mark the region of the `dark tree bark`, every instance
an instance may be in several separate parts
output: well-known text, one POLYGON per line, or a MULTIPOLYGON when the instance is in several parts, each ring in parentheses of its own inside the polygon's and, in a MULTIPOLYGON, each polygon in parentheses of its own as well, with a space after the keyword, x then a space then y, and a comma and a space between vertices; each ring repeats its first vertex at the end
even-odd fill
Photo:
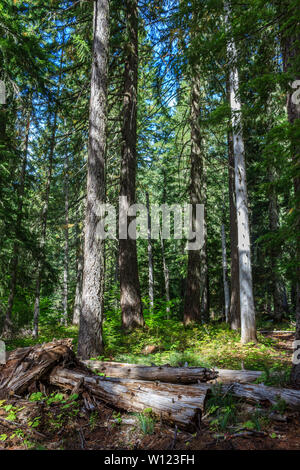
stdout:
MULTIPOLYGON (((18 240, 15 240, 13 248, 13 255, 11 263, 10 291, 8 301, 5 320, 4 325, 4 332, 9 332, 12 328, 12 312, 13 308, 16 289, 18 272, 19 254, 19 245, 18 240)), ((22 225, 23 215, 22 208, 23 210, 23 202, 25 183, 26 175, 27 159, 28 149, 29 133, 30 125, 31 111, 29 111, 28 114, 26 127, 25 131, 24 148, 24 153, 20 177, 20 182, 18 200, 18 208, 16 224, 16 238, 18 238, 18 233, 22 225)))
MULTIPOLYGON (((273 298, 273 315, 275 320, 279 322, 281 321, 284 313, 283 302, 283 295, 281 291, 280 285, 280 281, 279 276, 277 272, 277 262, 279 253, 279 249, 277 247, 271 246, 270 250, 269 250, 271 270, 270 277, 271 275, 271 290, 273 298)), ((268 209, 269 215, 269 224, 270 232, 276 232, 279 226, 278 205, 276 190, 274 186, 275 174, 274 167, 270 165, 268 173, 268 177, 270 185, 269 194, 269 205, 268 209)))
POLYGON ((84 359, 101 354, 103 350, 102 329, 103 312, 104 260, 104 240, 100 235, 101 204, 105 204, 105 169, 106 135, 107 93, 107 73, 109 38, 109 0, 95 0, 94 7, 93 50, 89 120, 89 132, 87 178, 87 195, 85 221, 84 262, 82 292, 82 304, 80 316, 80 322, 78 344, 78 355, 84 359))
MULTIPOLYGON (((192 213, 192 225, 194 231, 196 226, 196 204, 203 204, 205 196, 205 181, 203 143, 199 122, 200 116, 200 80, 199 72, 196 68, 192 79, 191 100, 191 152, 190 157, 191 161, 190 182, 190 202, 193 208, 192 213)), ((192 322, 200 322, 202 318, 202 313, 207 312, 207 275, 206 246, 204 245, 201 249, 189 250, 188 255, 188 263, 184 307, 184 324, 186 325, 192 322)))
POLYGON ((230 304, 229 321, 231 329, 236 330, 241 327, 240 310, 239 276, 238 244, 237 224, 235 196, 235 185, 234 164, 233 141, 232 134, 230 130, 228 133, 228 168, 229 190, 230 225, 230 237, 231 267, 231 293, 230 304))
MULTIPOLYGON (((137 94, 138 72, 138 12, 136 0, 125 0, 125 8, 127 31, 127 40, 125 48, 124 95, 123 108, 122 147, 120 186, 120 197, 126 197, 127 201, 123 207, 125 213, 129 207, 135 203, 136 181, 137 151, 137 94)), ((120 299, 122 314, 122 328, 129 329, 144 325, 142 307, 138 270, 136 240, 131 238, 122 239, 120 236, 119 245, 119 265, 120 287, 120 299)), ((135 217, 126 215, 128 223, 134 223, 135 217)))

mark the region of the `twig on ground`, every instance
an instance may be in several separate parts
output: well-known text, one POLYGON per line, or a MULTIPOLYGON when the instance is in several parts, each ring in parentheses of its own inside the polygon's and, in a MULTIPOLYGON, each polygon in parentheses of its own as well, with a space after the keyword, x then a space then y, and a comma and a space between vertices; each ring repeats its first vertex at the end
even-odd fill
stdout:
POLYGON ((12 421, 10 421, 4 418, 0 417, 0 421, 5 425, 17 428, 22 428, 27 430, 27 431, 35 434, 41 438, 46 439, 46 436, 38 431, 29 427, 26 425, 12 421))

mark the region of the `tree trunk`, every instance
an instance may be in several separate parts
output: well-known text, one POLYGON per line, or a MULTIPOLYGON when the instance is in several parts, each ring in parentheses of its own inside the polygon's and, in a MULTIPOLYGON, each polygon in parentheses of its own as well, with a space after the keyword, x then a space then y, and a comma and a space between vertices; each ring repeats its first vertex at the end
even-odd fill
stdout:
MULTIPOLYGON (((280 285, 280 280, 277 271, 278 248, 276 247, 271 247, 270 250, 271 274, 270 272, 271 280, 271 290, 273 298, 273 314, 275 321, 280 322, 282 319, 284 311, 283 308, 283 296, 281 292, 280 285)), ((278 207, 277 197, 276 190, 274 187, 275 174, 274 173, 274 168, 270 166, 268 173, 268 177, 270 185, 269 194, 269 205, 268 209, 269 213, 269 224, 270 232, 276 232, 279 226, 278 207)))
MULTIPOLYGON (((200 83, 200 74, 197 67, 192 78, 191 101, 191 152, 190 157, 191 161, 190 182, 190 202, 192 206, 192 227, 194 232, 196 229, 196 205, 204 203, 205 194, 204 193, 204 160, 203 139, 201 133, 199 121, 201 115, 200 98, 201 100, 200 83)), ((185 326, 192 322, 201 322, 203 309, 207 309, 206 274, 206 247, 204 246, 198 249, 188 251, 188 264, 183 316, 185 326)))
POLYGON ((229 295, 228 274, 227 260, 226 249, 226 238, 224 222, 223 224, 222 222, 221 229, 222 252, 222 257, 223 279, 224 295, 225 315, 225 319, 227 323, 229 320, 229 295))
MULTIPOLYGON (((299 359, 300 347, 300 235, 300 177, 299 173, 300 161, 300 146, 299 141, 300 119, 300 105, 299 100, 294 100, 293 95, 295 88, 290 87, 287 94, 287 110, 288 120, 290 124, 291 153, 293 165, 294 175, 293 179, 295 199, 294 218, 293 220, 296 237, 295 281, 296 313, 296 328, 294 348, 294 358, 298 358, 293 363, 291 374, 291 379, 293 384, 300 388, 300 363, 299 359)), ((289 73, 293 78, 290 83, 292 84, 297 80, 297 88, 299 88, 300 80, 299 64, 300 46, 300 37, 299 24, 295 20, 281 30, 281 40, 283 60, 283 68, 285 73, 289 73)), ((286 14, 289 13, 291 19, 295 13, 291 5, 284 2, 282 6, 286 14)))
MULTIPOLYGON (((122 147, 121 172, 120 179, 120 198, 128 198, 122 207, 122 213, 118 216, 122 218, 124 213, 129 223, 134 223, 135 216, 127 216, 127 209, 135 203, 136 181, 137 149, 137 94, 138 72, 138 12, 136 0, 125 0, 125 9, 128 40, 125 49, 124 95, 123 108, 122 147)), ((122 328, 129 329, 144 325, 138 270, 136 240, 128 237, 128 232, 125 239, 119 236, 119 265, 120 287, 120 299, 122 314, 122 328)))
POLYGON ((166 300, 167 303, 166 308, 166 315, 167 319, 169 319, 170 307, 170 296, 169 277, 169 271, 168 266, 166 261, 164 245, 164 239, 162 238, 162 234, 160 230, 160 234, 161 248, 163 265, 164 279, 165 286, 166 300))
POLYGON ((69 161, 68 154, 66 154, 65 159, 65 176, 64 181, 65 203, 65 233, 64 256, 64 267, 63 290, 63 314, 62 323, 67 326, 68 316, 68 288, 69 254, 69 179, 68 175, 69 169, 69 161))
POLYGON ((239 276, 238 244, 237 223, 237 214, 235 198, 234 164, 233 141, 232 132, 228 131, 228 168, 229 190, 230 221, 230 242, 231 264, 231 287, 230 310, 230 326, 232 330, 240 329, 241 325, 240 310, 239 276))
POLYGON ((150 212, 149 195, 147 191, 146 193, 146 205, 147 209, 148 229, 148 259, 149 281, 149 293, 150 311, 153 312, 154 306, 154 280, 153 259, 153 253, 151 235, 151 217, 150 212))
POLYGON ((76 233, 76 282, 75 295, 73 315, 73 325, 79 325, 81 308, 82 300, 82 285, 83 263, 83 244, 81 234, 81 232, 77 224, 76 233))
MULTIPOLYGON (((17 281, 18 268, 19 256, 19 245, 17 240, 16 240, 13 247, 13 255, 11 265, 10 290, 7 307, 6 314, 3 331, 7 332, 11 331, 12 327, 12 312, 13 308, 16 289, 17 281)), ((18 204, 18 208, 16 226, 16 239, 18 238, 18 233, 22 225, 23 215, 22 211, 23 207, 23 203, 25 184, 27 161, 28 149, 29 135, 31 112, 29 110, 25 132, 24 147, 24 153, 21 172, 20 177, 20 182, 18 204)))
MULTIPOLYGON (((237 65, 237 52, 234 40, 231 36, 227 44, 227 52, 230 63, 229 81, 230 95, 230 102, 232 117, 233 141, 233 147, 235 166, 235 184, 238 236, 239 277, 240 285, 241 334, 241 342, 244 344, 252 341, 256 342, 256 334, 255 313, 252 282, 252 272, 250 252, 250 237, 246 178, 246 170, 244 154, 244 144, 242 132, 241 111, 241 104, 239 96, 239 79, 237 65)), ((225 23, 228 33, 231 28, 230 21, 230 7, 228 1, 225 4, 225 23)))
POLYGON ((87 178, 87 196, 85 220, 84 259, 82 291, 82 305, 80 319, 78 346, 78 354, 84 359, 101 354, 103 350, 102 329, 103 312, 104 240, 99 233, 101 217, 101 204, 105 204, 105 169, 106 135, 107 91, 107 77, 109 34, 109 0, 96 0, 94 4, 93 55, 91 79, 91 88, 89 118, 89 132, 87 178))

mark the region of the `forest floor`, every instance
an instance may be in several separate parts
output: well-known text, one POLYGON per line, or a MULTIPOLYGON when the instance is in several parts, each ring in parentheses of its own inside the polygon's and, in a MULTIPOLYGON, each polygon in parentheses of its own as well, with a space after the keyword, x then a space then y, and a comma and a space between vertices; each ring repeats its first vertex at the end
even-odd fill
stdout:
MULTIPOLYGON (((54 391, 46 396, 39 392, 31 395, 23 401, 14 397, 0 402, 0 449, 44 449, 129 450, 133 449, 154 450, 179 450, 288 449, 300 449, 300 413, 288 412, 280 401, 271 407, 252 406, 232 398, 229 393, 225 398, 216 387, 205 411, 206 416, 197 432, 192 434, 180 430, 176 430, 156 421, 149 415, 120 412, 100 403, 98 408, 88 412, 84 407, 81 397, 64 394, 54 391)), ((241 346, 237 340, 238 336, 235 332, 230 332, 224 325, 206 326, 194 327, 185 330, 186 335, 184 339, 181 332, 181 342, 187 350, 181 351, 163 349, 163 342, 158 342, 159 330, 154 334, 149 326, 146 341, 137 331, 133 347, 127 351, 129 337, 123 337, 116 355, 108 353, 105 359, 152 364, 164 363, 196 365, 201 364, 225 368, 264 370, 262 380, 268 385, 288 387, 288 380, 291 359, 293 335, 290 325, 280 325, 280 329, 285 331, 266 331, 258 334, 259 342, 255 345, 241 346), (152 354, 141 354, 147 344, 153 345, 152 354), (276 371, 275 376, 270 377, 270 373, 276 371)), ((32 339, 25 335, 11 340, 7 343, 9 350, 32 343, 32 339)), ((76 329, 70 327, 59 329, 60 337, 72 336, 76 345, 76 329)), ((44 328, 38 342, 48 341, 54 337, 48 336, 55 331, 44 328)), ((172 332, 176 346, 176 332, 172 332)))

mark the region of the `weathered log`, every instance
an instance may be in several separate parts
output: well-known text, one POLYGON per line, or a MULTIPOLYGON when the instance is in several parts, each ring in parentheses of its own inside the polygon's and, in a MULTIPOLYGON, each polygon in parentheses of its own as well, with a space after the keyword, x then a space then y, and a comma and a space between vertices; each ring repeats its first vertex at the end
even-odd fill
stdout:
POLYGON ((94 371, 102 373, 109 377, 129 378, 141 380, 157 380, 169 383, 194 384, 200 382, 214 381, 219 382, 226 383, 230 382, 247 383, 254 381, 261 376, 263 372, 259 371, 240 370, 220 369, 210 369, 198 367, 172 367, 168 365, 160 366, 147 366, 139 364, 135 364, 112 362, 106 362, 91 360, 81 361, 88 367, 94 371))
POLYGON ((20 348, 8 354, 6 364, 0 366, 0 396, 6 396, 10 393, 21 394, 31 389, 30 387, 40 380, 54 367, 58 364, 68 365, 73 364, 79 365, 79 362, 71 348, 71 339, 65 339, 63 340, 53 340, 52 342, 25 348, 20 348))
POLYGON ((259 378, 263 373, 262 371, 240 370, 220 369, 216 368, 215 370, 218 374, 217 378, 215 380, 216 382, 229 383, 235 382, 240 383, 247 383, 252 382, 259 378))
POLYGON ((83 361, 83 363, 94 371, 103 373, 108 377, 128 378, 140 380, 155 381, 159 381, 167 383, 190 384, 201 382, 205 382, 217 378, 218 373, 213 370, 201 367, 172 367, 168 365, 160 366, 147 366, 139 364, 132 364, 113 362, 106 362, 90 360, 83 361))
POLYGON ((84 374, 58 367, 50 373, 49 379, 51 384, 64 388, 71 389, 82 379, 84 380, 83 386, 88 392, 115 407, 129 411, 141 412, 147 408, 151 408, 153 414, 163 421, 181 428, 192 429, 198 424, 203 410, 207 392, 211 386, 206 384, 190 385, 184 385, 172 384, 150 381, 144 381, 129 379, 110 378, 99 376, 84 376, 84 374))
POLYGON ((266 386, 262 384, 252 385, 254 384, 247 384, 233 383, 231 384, 227 384, 222 386, 222 391, 226 393, 230 392, 233 396, 238 398, 242 398, 249 402, 260 403, 276 404, 280 399, 285 401, 287 408, 295 410, 300 410, 300 391, 292 389, 280 388, 266 386))
MULTIPOLYGON (((72 389, 79 381, 83 381, 83 386, 92 394, 111 405, 124 410, 141 412, 146 408, 151 408, 154 414, 170 424, 186 428, 190 428, 196 424, 204 408, 206 397, 213 385, 201 383, 194 385, 184 385, 172 384, 150 381, 143 381, 131 379, 86 376, 82 373, 65 369, 58 367, 51 372, 49 379, 51 384, 61 387, 72 389)), ((222 385, 222 393, 230 393, 237 398, 242 398, 250 402, 266 404, 276 404, 280 398, 284 400, 288 408, 295 410, 300 410, 300 391, 289 389, 284 389, 260 385, 233 383, 222 385)))
MULTIPOLYGON (((75 355, 70 348, 71 340, 52 341, 54 342, 32 347, 19 349, 9 354, 5 365, 0 366, 0 394, 19 394, 31 391, 38 381, 49 382, 54 385, 72 390, 83 389, 91 395, 101 399, 114 407, 130 411, 142 411, 146 408, 151 408, 154 415, 171 424, 183 428, 191 428, 197 424, 204 408, 206 396, 214 384, 199 383, 195 385, 172 384, 158 381, 159 373, 169 374, 169 380, 172 376, 179 380, 184 380, 177 371, 191 378, 193 373, 201 368, 174 368, 165 366, 145 368, 132 367, 128 374, 128 364, 121 368, 126 378, 116 378, 96 376, 82 363, 76 359, 75 355), (147 371, 148 377, 153 381, 133 379, 130 373, 141 374, 141 370, 147 371)), ((300 391, 296 390, 268 387, 263 385, 243 384, 235 382, 228 384, 222 384, 222 393, 230 393, 235 397, 256 403, 274 404, 280 399, 285 401, 288 408, 295 410, 300 410, 300 391)), ((247 380, 259 376, 259 371, 228 371, 218 370, 221 379, 234 380, 247 380)), ((212 370, 204 373, 209 375, 212 370)))

